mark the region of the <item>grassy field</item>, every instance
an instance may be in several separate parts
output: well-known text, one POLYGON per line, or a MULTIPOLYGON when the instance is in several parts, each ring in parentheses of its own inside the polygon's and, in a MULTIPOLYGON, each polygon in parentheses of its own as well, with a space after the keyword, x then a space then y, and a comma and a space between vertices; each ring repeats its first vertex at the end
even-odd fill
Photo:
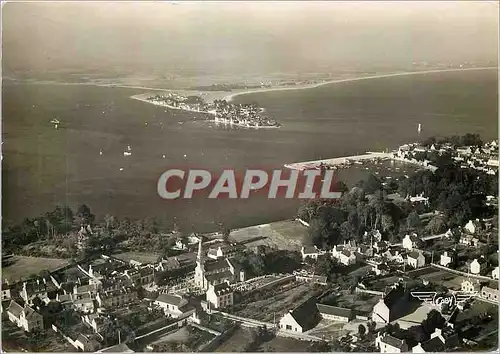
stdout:
POLYGON ((175 349, 174 351, 179 351, 192 352, 197 351, 215 337, 213 334, 207 332, 192 326, 185 326, 175 331, 165 335, 151 343, 153 345, 159 345, 161 349, 161 347, 175 349), (174 346, 169 347, 168 345, 169 343, 174 346))
POLYGON ((2 349, 14 352, 20 352, 24 349, 30 352, 74 352, 76 349, 61 336, 52 330, 48 330, 43 334, 36 337, 23 331, 21 328, 19 328, 9 321, 2 322, 2 349))
POLYGON ((154 263, 157 262, 160 257, 158 254, 147 253, 135 252, 123 252, 125 253, 114 254, 113 257, 124 261, 129 262, 133 260, 144 264, 154 263))
POLYGON ((323 338, 327 340, 333 340, 338 339, 345 334, 349 332, 344 329, 345 323, 330 320, 322 319, 317 325, 317 326, 306 333, 318 337, 323 338))
POLYGON ((274 337, 271 341, 267 342, 262 345, 263 350, 267 352, 271 351, 278 352, 307 352, 310 350, 311 342, 298 340, 293 338, 281 337, 274 337))
POLYGON ((307 228, 302 225, 297 221, 289 220, 267 224, 252 226, 240 229, 233 230, 230 235, 231 239, 237 242, 245 242, 245 245, 249 247, 261 245, 266 245, 271 247, 275 247, 279 249, 299 250, 301 246, 303 238, 307 233, 307 228))
POLYGON ((21 279, 21 277, 25 278, 35 274, 39 274, 43 270, 51 271, 63 266, 69 264, 69 260, 65 259, 19 256, 13 256, 6 260, 3 261, 2 270, 2 280, 8 279, 11 282, 17 281, 21 279))
POLYGON ((250 329, 246 328, 238 328, 235 332, 220 345, 214 352, 240 352, 244 351, 246 347, 252 340, 252 334, 250 329))

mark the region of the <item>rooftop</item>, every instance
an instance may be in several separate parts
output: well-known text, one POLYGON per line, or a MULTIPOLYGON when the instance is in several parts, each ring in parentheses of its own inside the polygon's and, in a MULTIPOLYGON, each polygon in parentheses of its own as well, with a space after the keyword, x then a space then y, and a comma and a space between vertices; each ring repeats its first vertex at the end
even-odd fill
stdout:
POLYGON ((346 317, 348 318, 352 316, 352 311, 351 309, 338 307, 322 304, 317 304, 317 308, 320 313, 330 315, 342 317, 346 317))

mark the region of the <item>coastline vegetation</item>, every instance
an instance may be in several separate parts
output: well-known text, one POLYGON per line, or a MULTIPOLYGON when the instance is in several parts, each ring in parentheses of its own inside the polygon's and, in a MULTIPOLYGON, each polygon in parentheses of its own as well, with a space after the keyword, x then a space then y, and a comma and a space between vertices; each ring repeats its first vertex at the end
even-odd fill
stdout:
MULTIPOLYGON (((305 202, 298 210, 298 217, 310 224, 308 236, 302 243, 322 247, 330 247, 348 240, 363 241, 368 230, 379 229, 385 238, 391 242, 400 241, 406 233, 437 234, 463 225, 471 219, 491 219, 495 227, 498 223, 495 207, 486 205, 486 196, 498 196, 498 174, 492 175, 470 168, 461 168, 446 154, 435 160, 438 169, 433 173, 427 170, 419 170, 404 179, 383 184, 377 176, 370 175, 350 190, 341 182, 338 187, 344 194, 340 200, 326 200, 316 199, 305 202), (405 196, 426 195, 429 202, 413 205, 405 196), (424 226, 419 215, 433 211, 430 222, 424 226), (394 199, 396 192, 400 197, 394 199)), ((3 223, 2 243, 3 253, 14 253, 22 255, 70 258, 81 257, 90 253, 115 250, 150 252, 165 256, 175 255, 174 245, 177 239, 187 239, 187 234, 155 218, 135 220, 106 215, 98 222, 88 206, 82 205, 75 212, 67 206, 58 207, 35 218, 28 218, 17 224, 3 223), (90 226, 91 231, 84 229, 85 241, 82 246, 82 227, 90 226)), ((257 259, 251 261, 254 275, 260 274, 265 260, 257 259)), ((459 142, 480 143, 478 136, 466 136, 458 139, 459 142)), ((221 227, 221 232, 227 236, 228 232, 221 227)))

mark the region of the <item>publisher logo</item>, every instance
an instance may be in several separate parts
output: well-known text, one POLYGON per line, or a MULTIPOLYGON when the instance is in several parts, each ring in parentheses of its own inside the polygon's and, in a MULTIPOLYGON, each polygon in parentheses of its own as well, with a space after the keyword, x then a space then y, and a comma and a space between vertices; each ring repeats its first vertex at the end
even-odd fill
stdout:
POLYGON ((411 292, 412 296, 427 303, 434 305, 440 308, 446 307, 449 309, 455 308, 458 304, 466 301, 477 295, 477 292, 470 292, 461 291, 457 292, 449 293, 427 292, 411 292))

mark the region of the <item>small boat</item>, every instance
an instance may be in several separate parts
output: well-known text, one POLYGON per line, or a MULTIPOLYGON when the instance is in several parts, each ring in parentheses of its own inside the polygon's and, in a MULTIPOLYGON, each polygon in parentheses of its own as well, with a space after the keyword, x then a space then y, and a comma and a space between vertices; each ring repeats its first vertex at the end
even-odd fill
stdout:
POLYGON ((127 145, 127 151, 131 151, 131 146, 129 145, 127 145))
POLYGON ((130 156, 131 154, 132 153, 126 151, 122 154, 124 154, 124 156, 130 156))
POLYGON ((58 119, 53 119, 49 122, 52 123, 54 125, 55 129, 58 129, 58 124, 59 126, 60 122, 58 119))

